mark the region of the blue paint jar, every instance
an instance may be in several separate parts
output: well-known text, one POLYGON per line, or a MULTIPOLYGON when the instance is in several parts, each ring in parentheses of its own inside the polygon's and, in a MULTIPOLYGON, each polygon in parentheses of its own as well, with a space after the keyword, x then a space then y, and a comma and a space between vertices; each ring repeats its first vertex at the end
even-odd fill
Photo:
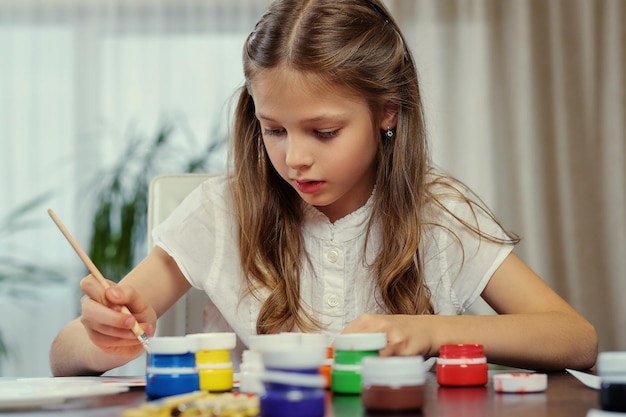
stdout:
POLYGON ((326 396, 325 381, 319 370, 326 357, 326 346, 316 346, 280 347, 263 351, 262 356, 265 369, 261 377, 265 390, 260 396, 260 417, 323 417, 325 413, 326 396))
POLYGON ((197 349, 197 341, 184 337, 155 337, 151 339, 146 374, 146 395, 151 398, 157 398, 199 391, 199 376, 197 371, 195 353, 197 349))

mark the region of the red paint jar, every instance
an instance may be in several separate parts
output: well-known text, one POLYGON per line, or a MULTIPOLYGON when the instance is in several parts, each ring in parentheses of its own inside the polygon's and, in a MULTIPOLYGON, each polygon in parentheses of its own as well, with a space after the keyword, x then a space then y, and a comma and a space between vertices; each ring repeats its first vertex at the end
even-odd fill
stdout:
POLYGON ((487 360, 484 354, 484 349, 482 345, 476 344, 455 344, 451 345, 441 345, 439 355, 437 362, 437 381, 440 386, 481 386, 486 384, 488 380, 487 360))

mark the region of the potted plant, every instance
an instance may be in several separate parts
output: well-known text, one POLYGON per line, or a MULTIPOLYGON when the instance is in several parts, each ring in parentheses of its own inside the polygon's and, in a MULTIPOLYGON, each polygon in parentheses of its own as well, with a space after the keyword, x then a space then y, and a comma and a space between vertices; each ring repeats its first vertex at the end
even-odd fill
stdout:
POLYGON ((92 222, 92 232, 89 242, 89 256, 105 277, 118 282, 146 252, 148 191, 151 180, 157 175, 168 172, 204 172, 210 168, 210 157, 225 145, 226 139, 213 134, 214 139, 204 146, 200 146, 194 141, 187 141, 188 146, 173 143, 172 139, 175 129, 170 123, 159 128, 155 136, 151 139, 138 135, 132 136, 120 157, 110 169, 98 175, 98 180, 93 188, 96 202, 92 222))

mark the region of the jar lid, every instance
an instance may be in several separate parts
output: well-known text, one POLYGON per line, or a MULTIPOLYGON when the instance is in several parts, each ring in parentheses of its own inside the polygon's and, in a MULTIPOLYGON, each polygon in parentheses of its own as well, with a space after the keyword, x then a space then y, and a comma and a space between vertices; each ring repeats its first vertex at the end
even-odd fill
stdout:
POLYGON ((322 375, 318 374, 307 374, 290 372, 272 371, 263 371, 260 379, 265 383, 275 383, 306 388, 324 388, 326 383, 326 382, 322 375))
POLYGON ((268 334, 254 335, 250 336, 248 346, 250 350, 255 350, 262 351, 267 348, 272 348, 276 346, 299 346, 301 343, 300 333, 280 333, 278 334, 268 334))
POLYGON ((525 393, 542 392, 547 389, 547 375, 542 373, 530 373, 506 373, 493 375, 492 380, 495 392, 512 393, 525 393))
POLYGON ((330 339, 328 335, 321 333, 301 333, 300 336, 302 345, 308 345, 313 344, 318 345, 322 345, 326 347, 330 344, 330 339))
POLYGON ((242 353, 242 363, 257 363, 262 364, 262 356, 261 352, 252 350, 244 350, 242 353))
POLYGON ((484 350, 483 345, 477 344, 450 344, 446 345, 441 345, 439 351, 439 358, 479 358, 484 356, 484 350))
POLYGON ((235 333, 225 332, 216 332, 212 333, 197 333, 185 335, 189 338, 197 341, 198 350, 227 350, 234 349, 236 345, 236 337, 235 333))
POLYGON ((612 352, 602 352, 598 354, 597 366, 599 377, 608 376, 614 376, 621 375, 626 377, 626 351, 614 351, 612 352))
POLYGON ((377 385, 398 387, 401 386, 408 386, 423 385, 425 381, 424 363, 422 355, 416 356, 405 356, 385 357, 371 356, 362 358, 362 382, 363 386, 377 385))
POLYGON ((334 343, 335 350, 360 351, 368 351, 379 350, 385 348, 387 344, 386 333, 351 333, 349 334, 342 334, 335 336, 334 343))
POLYGON ((272 348, 267 348, 262 351, 262 362, 266 368, 279 369, 291 369, 289 370, 299 369, 303 370, 308 369, 316 369, 325 363, 326 357, 326 347, 319 345, 312 345, 308 346, 276 346, 272 348))
POLYGON ((184 336, 172 336, 168 337, 162 336, 164 337, 154 337, 150 339, 150 354, 185 354, 195 352, 197 351, 197 342, 184 336))

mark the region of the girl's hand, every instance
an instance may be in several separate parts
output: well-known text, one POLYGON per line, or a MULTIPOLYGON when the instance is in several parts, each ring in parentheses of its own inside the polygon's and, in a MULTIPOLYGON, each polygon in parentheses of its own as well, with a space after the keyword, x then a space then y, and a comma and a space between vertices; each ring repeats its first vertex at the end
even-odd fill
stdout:
POLYGON ((379 352, 381 356, 401 356, 422 355, 425 359, 437 354, 438 346, 432 346, 433 337, 427 324, 429 316, 363 314, 350 323, 341 333, 386 333, 387 337, 387 346, 379 352))
POLYGON ((85 295, 81 300, 82 313, 80 320, 85 328, 90 339, 94 344, 105 352, 123 357, 134 358, 143 352, 143 346, 131 330, 137 320, 149 337, 154 334, 156 323, 156 313, 149 303, 133 288, 128 285, 111 283, 111 287, 105 289, 91 274, 81 280, 80 286, 85 295), (126 306, 133 315, 121 313, 122 306, 126 306))

